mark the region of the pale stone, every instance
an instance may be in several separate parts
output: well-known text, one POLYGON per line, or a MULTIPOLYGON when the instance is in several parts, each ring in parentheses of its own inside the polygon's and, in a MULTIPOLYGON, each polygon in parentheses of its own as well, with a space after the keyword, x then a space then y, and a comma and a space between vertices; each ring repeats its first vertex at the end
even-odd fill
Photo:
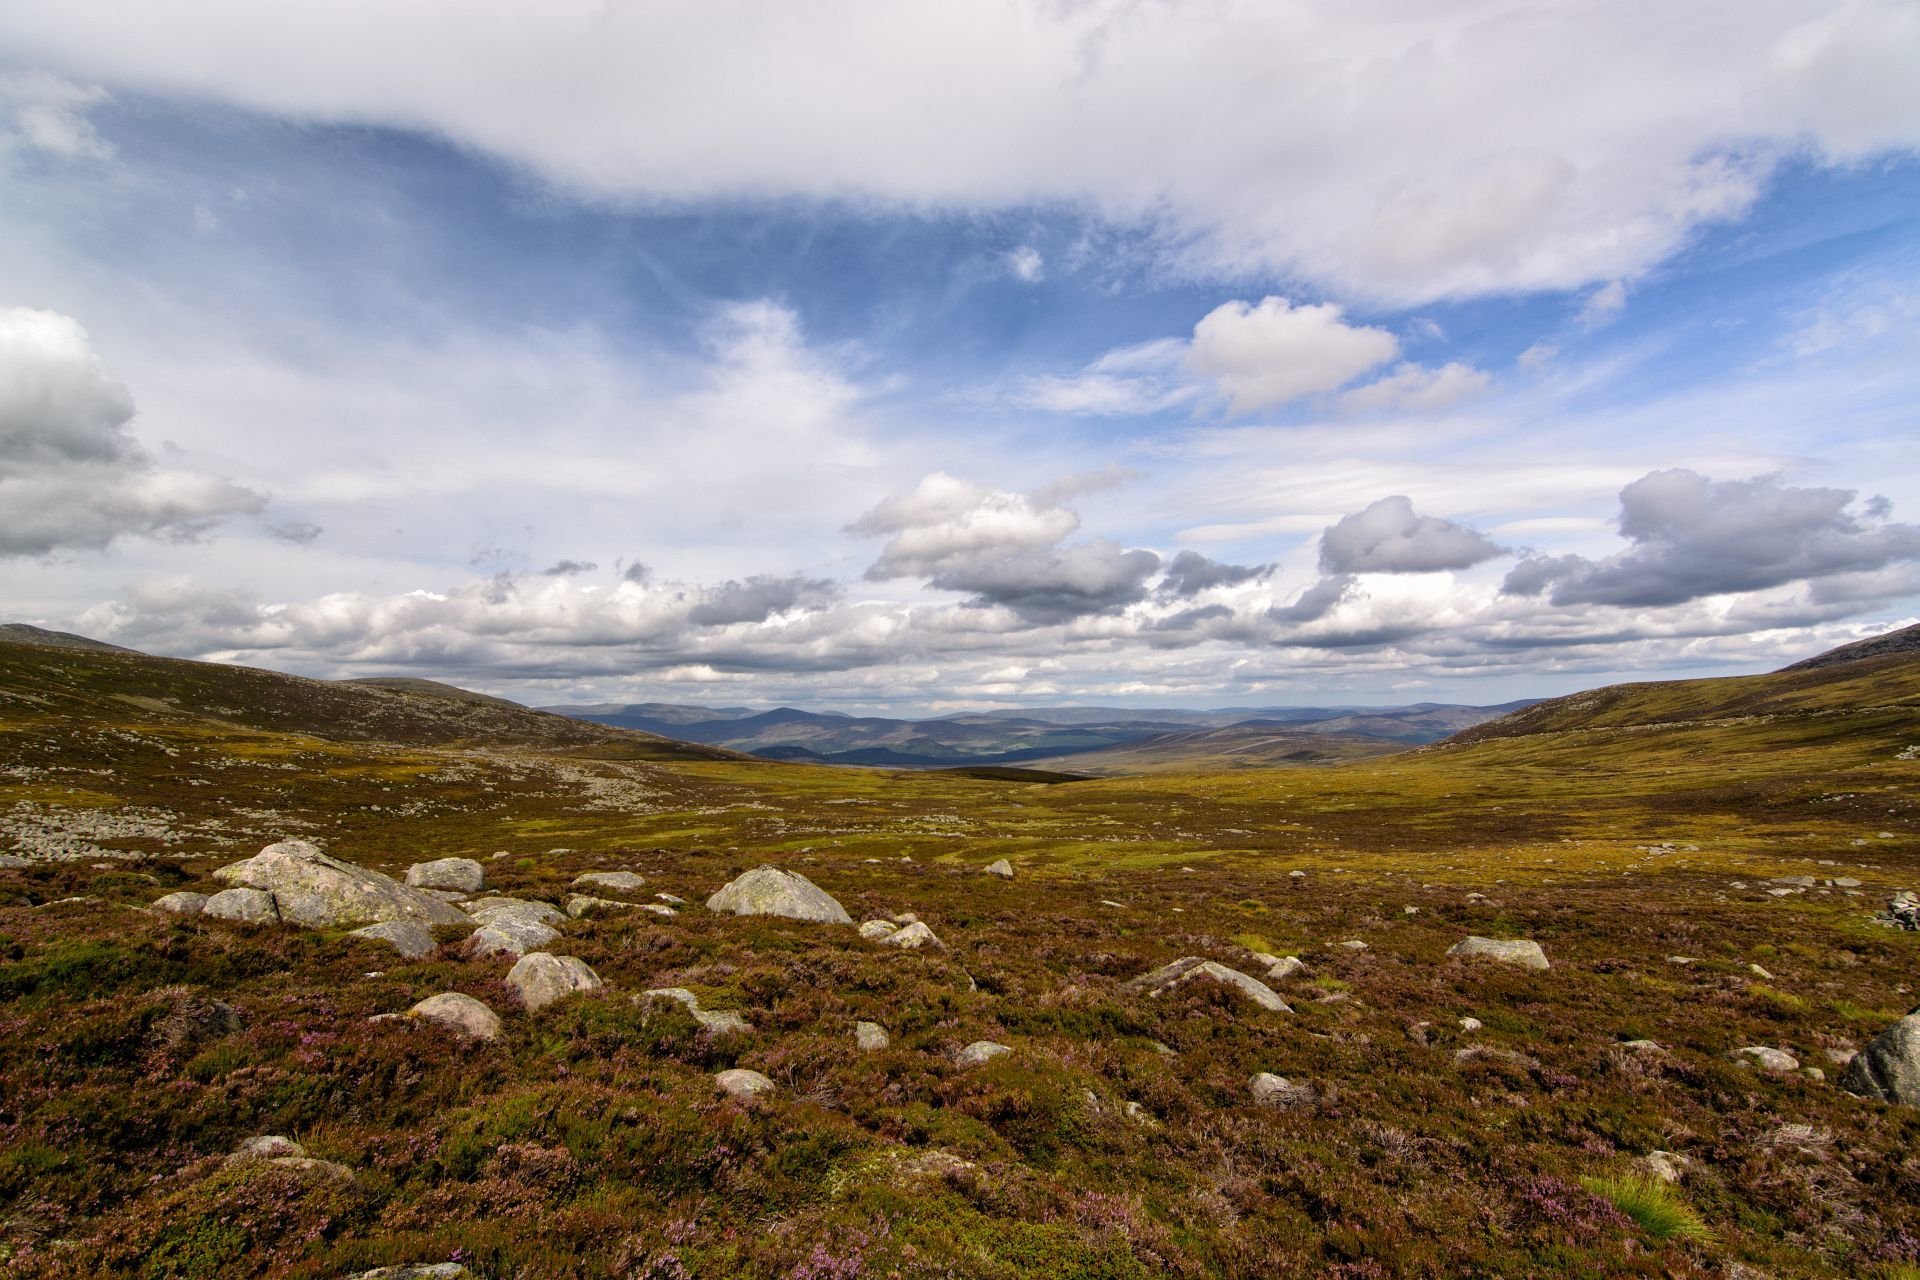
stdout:
POLYGON ((856 1022, 855 1031, 856 1048, 864 1052, 871 1052, 887 1048, 890 1043, 890 1038, 884 1028, 876 1023, 868 1021, 856 1022))
POLYGON ((575 878, 571 887, 622 893, 636 893, 643 889, 646 883, 644 876, 630 871, 589 871, 575 878))
POLYGON ((1307 966, 1296 956, 1277 957, 1266 970, 1265 977, 1269 980, 1279 980, 1291 977, 1305 972, 1307 966))
POLYGON ((349 936, 385 943, 391 946, 403 957, 410 960, 423 958, 434 951, 436 945, 432 936, 423 926, 411 921, 389 921, 352 930, 349 936))
POLYGON ((453 891, 470 894, 479 892, 484 887, 485 873, 481 864, 469 858, 451 857, 410 865, 405 876, 405 883, 410 886, 426 889, 453 891))
POLYGON ((1663 1150, 1653 1150, 1640 1159, 1640 1164, 1657 1180, 1668 1184, 1680 1182, 1686 1167, 1693 1162, 1687 1157, 1663 1150))
POLYGON ((468 916, 484 925, 493 925, 505 921, 523 921, 555 927, 565 924, 566 916, 550 903, 532 900, 496 896, 477 900, 465 905, 463 909, 468 916))
POLYGON ((203 905, 201 914, 215 918, 247 923, 274 923, 280 920, 275 897, 272 893, 252 888, 234 888, 222 891, 210 896, 203 905))
POLYGON ((435 1022, 471 1038, 488 1041, 497 1038, 501 1031, 501 1022, 497 1015, 482 1002, 467 994, 448 992, 429 997, 415 1004, 408 1012, 409 1016, 435 1022))
POLYGON ((914 922, 879 939, 880 945, 912 950, 928 947, 944 951, 945 945, 924 922, 914 922))
POLYGON ((1797 1059, 1787 1052, 1777 1048, 1762 1046, 1746 1046, 1731 1051, 1727 1057, 1769 1072, 1791 1072, 1797 1070, 1799 1066, 1797 1059))
POLYGON ((304 1157, 308 1154, 300 1144, 282 1135, 262 1135, 247 1139, 226 1158, 225 1163, 231 1165, 260 1160, 289 1157, 304 1157))
POLYGON ((1536 970, 1546 970, 1551 966, 1544 952, 1537 942, 1523 939, 1492 939, 1479 936, 1470 936, 1448 948, 1448 955, 1470 958, 1483 958, 1536 970))
POLYGON ((637 905, 630 902, 577 894, 568 897, 564 904, 564 912, 567 917, 577 919, 590 915, 605 912, 632 910, 637 905))
POLYGON ((956 1061, 960 1066, 970 1067, 983 1064, 996 1057, 1011 1053, 1010 1047, 996 1042, 983 1040, 970 1043, 957 1053, 956 1061))
POLYGON ((770 1078, 759 1072, 747 1069, 736 1068, 719 1072, 713 1078, 719 1090, 737 1098, 753 1099, 771 1092, 777 1087, 770 1078))
POLYGON ((1314 1091, 1309 1086, 1291 1081, 1285 1077, 1266 1072, 1259 1072, 1249 1079, 1249 1089, 1256 1103, 1285 1110, 1290 1110, 1311 1104, 1315 1099, 1314 1091))
POLYGON ((684 988, 655 988, 643 992, 643 998, 659 998, 671 1000, 683 1004, 699 1025, 718 1034, 743 1033, 751 1031, 751 1026, 740 1013, 729 1011, 711 1011, 703 1009, 694 993, 684 988))
POLYGON ((555 956, 541 951, 522 955, 505 978, 529 1011, 536 1011, 575 993, 597 990, 604 986, 600 978, 584 961, 572 956, 555 956))
POLYGON ((154 909, 186 916, 200 915, 209 900, 209 895, 188 891, 178 891, 166 895, 156 900, 152 905, 154 909))
POLYGON ((885 938, 895 932, 899 928, 890 921, 882 919, 864 921, 859 927, 858 931, 861 937, 868 940, 877 941, 885 938))
POLYGON ((1292 1012, 1284 1000, 1262 982, 1219 963, 1200 957, 1188 956, 1132 980, 1129 985, 1154 997, 1194 979, 1206 979, 1218 982, 1240 992, 1260 1007, 1275 1012, 1292 1012))
POLYGON ((1004 879, 1012 879, 1015 873, 1013 867, 1007 859, 999 859, 985 868, 985 873, 1004 879))
POLYGON ((411 1264, 380 1267, 342 1278, 342 1280, 473 1280, 473 1273, 462 1264, 451 1262, 428 1264, 411 1264))
POLYGON ((469 918, 460 909, 385 875, 329 856, 308 842, 294 840, 270 845, 252 858, 217 869, 213 877, 230 885, 270 892, 282 921, 315 928, 342 928, 407 918, 428 927, 467 924, 469 918))
POLYGON ((838 902, 803 876, 767 864, 739 876, 709 898, 706 905, 710 911, 740 915, 770 915, 805 921, 851 924, 852 919, 838 902))
POLYGON ((466 943, 467 955, 476 958, 493 955, 508 955, 518 958, 546 947, 561 936, 558 931, 544 924, 520 919, 504 918, 484 926, 470 935, 466 943))

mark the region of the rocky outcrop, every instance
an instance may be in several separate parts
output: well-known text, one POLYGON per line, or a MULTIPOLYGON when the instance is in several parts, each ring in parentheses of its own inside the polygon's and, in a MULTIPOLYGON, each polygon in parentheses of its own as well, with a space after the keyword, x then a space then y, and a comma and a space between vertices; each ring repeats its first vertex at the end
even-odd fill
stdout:
POLYGON ((1259 1072, 1249 1079, 1249 1090, 1255 1102, 1261 1105, 1284 1110, 1291 1110, 1310 1105, 1316 1100, 1312 1087, 1269 1072, 1259 1072))
POLYGON ((1204 957, 1188 956, 1132 980, 1128 985, 1155 997, 1193 980, 1210 980, 1229 987, 1241 993, 1260 1007, 1275 1012, 1291 1012, 1290 1008, 1278 994, 1257 979, 1204 957))
POLYGON ((1493 939, 1475 935, 1468 937, 1450 947, 1446 954, 1466 958, 1481 958, 1535 970, 1547 970, 1551 966, 1543 950, 1537 942, 1523 939, 1493 939))
POLYGON ((1840 1086, 1854 1094, 1887 1102, 1920 1107, 1920 1008, 1890 1025, 1850 1060, 1839 1080, 1840 1086))
POLYGON ((508 973, 506 981, 529 1011, 536 1011, 576 993, 598 990, 605 985, 592 968, 576 957, 536 952, 522 956, 508 973))
POLYGON ((396 920, 410 920, 425 926, 468 924, 468 917, 459 909, 419 889, 406 887, 389 876, 336 859, 304 841, 284 841, 267 847, 252 858, 217 869, 214 878, 234 887, 252 889, 271 895, 279 920, 312 928, 345 928, 396 920))
POLYGON ((709 911, 739 915, 769 915, 804 921, 851 924, 852 920, 841 904, 803 876, 767 864, 739 876, 709 898, 706 904, 709 911))

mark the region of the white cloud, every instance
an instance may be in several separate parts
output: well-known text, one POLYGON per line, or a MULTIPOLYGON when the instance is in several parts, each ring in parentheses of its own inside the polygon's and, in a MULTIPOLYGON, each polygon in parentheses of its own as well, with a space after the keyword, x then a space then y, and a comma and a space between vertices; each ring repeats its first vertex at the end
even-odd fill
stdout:
POLYGON ((1338 402, 1341 409, 1356 413, 1395 411, 1434 411, 1485 393, 1491 385, 1491 378, 1486 372, 1460 362, 1449 362, 1437 369, 1405 362, 1382 378, 1341 395, 1338 402))
POLYGON ((0 557, 46 555, 57 551, 102 549, 120 537, 142 535, 191 540, 231 515, 259 513, 265 497, 220 478, 189 471, 158 468, 127 429, 135 410, 131 393, 108 373, 81 326, 69 316, 24 308, 0 308, 0 557))
POLYGON ((1223 304, 1201 319, 1194 329, 1189 361, 1194 372, 1215 380, 1236 413, 1247 413, 1335 389, 1394 358, 1399 353, 1399 341, 1384 329, 1346 324, 1342 307, 1333 304, 1295 305, 1285 298, 1269 296, 1254 307, 1240 300, 1223 304))
POLYGON ((1027 283, 1036 283, 1044 278, 1044 260, 1039 251, 1030 245, 1023 245, 1008 253, 1007 258, 1008 270, 1018 279, 1027 283))
POLYGON ((1583 328, 1590 331, 1603 327, 1616 319, 1625 308, 1627 301, 1627 289, 1623 282, 1615 279, 1590 293, 1584 301, 1577 320, 1583 328))
POLYGON ((211 100, 301 120, 400 126, 441 136, 591 196, 609 198, 804 197, 982 209, 1065 203, 1166 231, 1169 250, 1200 271, 1282 273, 1342 294, 1401 301, 1631 280, 1676 250, 1701 222, 1740 215, 1779 155, 1802 152, 1844 160, 1920 142, 1920 98, 1911 50, 1920 45, 1920 18, 1908 0, 1734 2, 1690 6, 1686 20, 1651 24, 1637 5, 1528 6, 1472 0, 1386 8, 1226 0, 1204 6, 1034 0, 989 5, 843 0, 773 8, 730 0, 678 0, 646 5, 447 0, 396 7, 382 0, 291 6, 231 0, 27 0, 0 8, 0 41, 15 60, 120 90, 211 100))
POLYGON ((1327 574, 1394 573, 1425 573, 1466 568, 1504 554, 1502 549, 1476 530, 1436 517, 1417 515, 1409 498, 1397 494, 1374 502, 1361 511, 1342 518, 1321 535, 1320 565, 1327 574))
POLYGON ((102 138, 86 115, 87 109, 105 102, 109 96, 97 87, 81 86, 43 71, 0 72, 0 155, 10 150, 31 149, 66 159, 107 160, 114 154, 112 146, 102 138))

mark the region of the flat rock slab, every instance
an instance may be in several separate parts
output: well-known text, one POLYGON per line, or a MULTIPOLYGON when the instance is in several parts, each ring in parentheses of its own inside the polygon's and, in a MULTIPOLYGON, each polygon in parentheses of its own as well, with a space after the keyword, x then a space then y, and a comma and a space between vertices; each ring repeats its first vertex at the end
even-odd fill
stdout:
POLYGON ((709 898, 706 905, 710 911, 740 915, 767 915, 812 922, 851 924, 853 920, 836 900, 803 876, 767 864, 739 876, 709 898))
POLYGON ((1467 958, 1482 958, 1536 970, 1547 970, 1551 966, 1543 950, 1537 942, 1523 939, 1493 939, 1475 935, 1468 937, 1450 947, 1446 954, 1467 958))
POLYGON ((1855 1094, 1891 1103, 1920 1107, 1920 1009, 1894 1023, 1853 1056, 1839 1080, 1841 1087, 1855 1094))
POLYGON ((578 876, 572 883, 572 887, 580 889, 596 889, 604 892, 635 893, 644 889, 646 882, 644 876, 630 871, 591 871, 578 876))
POLYGON ((202 905, 201 914, 214 918, 247 923, 277 923, 281 920, 274 895, 266 891, 252 888, 232 888, 211 895, 202 905))
POLYGON ((777 1087, 770 1078, 759 1072, 747 1069, 736 1068, 719 1072, 713 1077, 716 1086, 720 1091, 737 1098, 750 1099, 760 1097, 773 1091, 777 1087))
POLYGON ((418 1002, 408 1010, 408 1016, 432 1021, 471 1038, 489 1041, 498 1038, 502 1027, 499 1017, 486 1005, 474 997, 459 993, 441 993, 418 1002))
POLYGON ((417 960, 433 953, 437 946, 430 932, 414 921, 389 921, 352 930, 349 936, 387 944, 406 959, 417 960))
POLYGON ((591 967, 577 957, 536 952, 522 956, 508 973, 506 980, 529 1011, 538 1010, 576 993, 598 990, 605 985, 591 967))
POLYGON ((508 955, 518 958, 528 953, 540 951, 562 936, 557 930, 543 923, 517 918, 502 918, 475 931, 466 942, 467 955, 476 958, 493 955, 508 955))
POLYGON ((405 883, 410 886, 426 889, 449 890, 470 894, 480 892, 485 882, 485 870, 479 862, 467 858, 451 857, 411 865, 406 872, 405 883))
POLYGON ((412 920, 427 927, 466 924, 469 918, 459 909, 416 888, 408 887, 386 875, 333 858, 305 841, 285 841, 268 846, 252 858, 217 869, 213 878, 232 886, 253 889, 272 894, 280 920, 312 928, 345 928, 394 920, 412 920))
POLYGON ((506 921, 523 921, 556 927, 565 923, 567 918, 563 912, 549 903, 533 900, 496 896, 476 900, 463 905, 463 910, 468 917, 484 925, 491 925, 506 921))
POLYGON ((1278 994, 1257 979, 1204 957, 1188 956, 1132 980, 1128 985, 1155 998, 1187 982, 1201 979, 1214 981, 1238 991, 1260 1007, 1275 1012, 1291 1012, 1290 1008, 1278 994))

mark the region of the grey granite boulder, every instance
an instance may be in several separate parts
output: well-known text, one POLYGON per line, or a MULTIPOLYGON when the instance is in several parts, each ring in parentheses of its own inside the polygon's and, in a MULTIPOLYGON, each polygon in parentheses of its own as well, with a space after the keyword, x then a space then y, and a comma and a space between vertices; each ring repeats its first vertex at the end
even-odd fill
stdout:
POLYGON ((1201 957, 1188 956, 1132 980, 1129 985, 1155 998, 1190 981, 1201 979, 1214 981, 1238 991, 1260 1007, 1275 1012, 1291 1012, 1290 1008, 1280 996, 1260 981, 1229 967, 1201 957))
POLYGON ((804 921, 851 924, 853 920, 837 901, 803 876, 768 865, 763 865, 736 878, 709 898, 706 905, 710 911, 740 915, 770 915, 804 921))
POLYGON ((410 886, 426 889, 453 891, 470 894, 479 892, 485 885, 485 872, 481 864, 471 859, 454 857, 410 865, 405 876, 405 883, 410 886))
POLYGON ((1012 1052, 1011 1047, 995 1042, 983 1040, 970 1043, 957 1053, 955 1061, 964 1068, 981 1065, 995 1058, 1012 1052))
POLYGON ((154 909, 184 916, 193 916, 201 914, 209 900, 209 895, 188 891, 178 891, 162 896, 151 905, 154 909))
POLYGON ((578 889, 591 889, 605 892, 626 893, 636 893, 644 889, 646 882, 644 876, 630 871, 590 871, 575 878, 571 886, 578 889))
POLYGON ((747 1069, 735 1068, 719 1072, 713 1078, 718 1089, 736 1098, 751 1099, 772 1092, 776 1087, 773 1081, 762 1073, 747 1069))
POLYGON ((536 1011, 573 994, 600 989, 605 985, 589 965, 576 957, 536 952, 521 956, 505 978, 529 1011, 536 1011))
POLYGON ((864 939, 872 941, 881 941, 897 931, 899 926, 888 920, 882 919, 874 919, 863 922, 858 929, 859 935, 864 939))
POLYGON ((1841 1087, 1855 1094, 1888 1102, 1920 1107, 1920 1009, 1894 1022, 1849 1061, 1839 1080, 1841 1087))
POLYGON ((436 945, 431 933, 421 925, 412 921, 389 921, 352 930, 349 936, 387 944, 407 960, 416 960, 433 953, 436 945))
POLYGON ((563 911, 568 918, 575 919, 611 912, 630 911, 643 904, 582 894, 572 894, 563 903, 563 911))
POLYGON ((946 950, 945 945, 925 923, 917 921, 877 939, 880 945, 915 951, 926 946, 936 950, 946 950))
POLYGON ((1728 1057, 1735 1061, 1754 1066, 1762 1070, 1774 1073, 1792 1072, 1798 1069, 1800 1063, 1794 1056, 1778 1048, 1763 1046, 1745 1046, 1729 1052, 1728 1057))
POLYGON ((565 924, 567 917, 550 903, 518 898, 495 896, 472 901, 462 906, 466 915, 483 925, 493 925, 506 921, 523 921, 555 927, 565 924))
POLYGON ((275 923, 281 920, 273 893, 253 888, 234 888, 221 891, 209 897, 202 906, 201 915, 209 917, 247 923, 275 923))
POLYGON ((1256 1074, 1249 1080, 1249 1090, 1257 1104, 1285 1110, 1290 1110, 1309 1105, 1316 1099, 1311 1087, 1272 1073, 1261 1072, 1256 1074))
POLYGON ((280 920, 312 928, 345 928, 393 920, 412 920, 427 927, 466 924, 469 918, 454 906, 420 890, 407 887, 389 876, 336 859, 304 841, 285 841, 268 846, 252 858, 217 869, 213 877, 229 885, 259 890, 272 895, 280 920))
POLYGON ((1492 939, 1475 935, 1465 938, 1448 949, 1447 955, 1469 958, 1483 958, 1536 970, 1545 970, 1551 967, 1544 952, 1537 942, 1521 939, 1492 939))
POLYGON ((460 993, 442 993, 417 1002, 408 1012, 408 1016, 432 1021, 471 1038, 489 1041, 497 1038, 501 1031, 501 1020, 488 1006, 473 997, 460 993))
POLYGON ((559 938, 559 932, 545 924, 519 918, 502 918, 475 931, 465 942, 467 954, 475 958, 494 955, 507 955, 519 958, 531 952, 538 952, 559 938))
POLYGON ((858 1049, 864 1052, 871 1052, 887 1048, 890 1043, 890 1039, 885 1029, 876 1023, 868 1021, 858 1021, 855 1027, 855 1042, 858 1049))
POLYGON ((985 873, 1004 879, 1013 879, 1015 872, 1009 861, 1003 858, 991 864, 985 868, 985 873))

